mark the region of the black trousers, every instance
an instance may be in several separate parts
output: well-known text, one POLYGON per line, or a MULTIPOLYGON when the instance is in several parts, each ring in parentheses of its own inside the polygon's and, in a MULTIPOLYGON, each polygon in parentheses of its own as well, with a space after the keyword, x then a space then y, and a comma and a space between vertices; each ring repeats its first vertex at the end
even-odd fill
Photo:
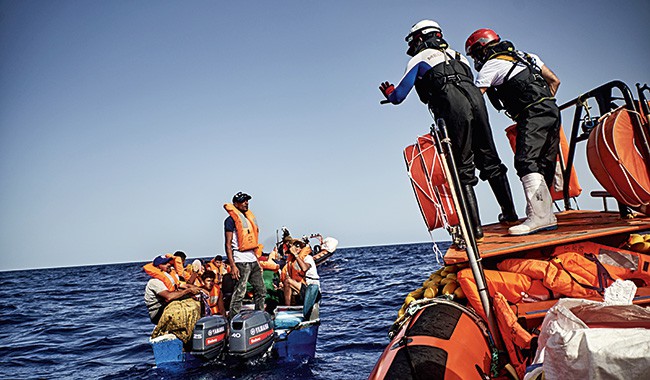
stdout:
POLYGON ((470 83, 463 82, 456 84, 450 83, 444 86, 429 103, 429 106, 437 118, 441 117, 445 120, 453 151, 455 161, 458 168, 461 184, 475 186, 478 180, 475 174, 477 168, 479 172, 479 176, 483 181, 507 173, 507 168, 502 162, 497 152, 489 122, 487 110, 483 96, 479 89, 470 83))
POLYGON ((547 100, 530 107, 521 113, 516 120, 517 124, 517 131, 515 161, 515 168, 520 178, 531 173, 539 173, 543 175, 548 186, 552 186, 555 171, 557 156, 559 149, 559 130, 561 121, 559 108, 554 100, 547 100))

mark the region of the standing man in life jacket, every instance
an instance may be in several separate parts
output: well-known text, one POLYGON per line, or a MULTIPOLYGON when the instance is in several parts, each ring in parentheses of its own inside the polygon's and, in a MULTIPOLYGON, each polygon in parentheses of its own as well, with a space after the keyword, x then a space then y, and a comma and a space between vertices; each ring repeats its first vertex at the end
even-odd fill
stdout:
POLYGON ((503 41, 492 29, 479 29, 469 36, 466 42, 466 53, 473 58, 478 74, 475 82, 483 94, 487 91, 488 97, 497 110, 505 109, 507 115, 516 122, 516 132, 515 167, 522 182, 527 203, 526 211, 527 217, 523 223, 509 229, 510 235, 524 235, 557 228, 557 221, 552 209, 553 203, 549 189, 553 182, 559 145, 560 111, 554 98, 561 80, 535 55, 516 50, 511 42, 503 41))
POLYGON ((423 20, 413 25, 406 39, 408 46, 407 54, 412 57, 407 64, 406 72, 396 87, 387 81, 380 85, 380 90, 391 104, 401 104, 414 86, 421 101, 426 104, 436 117, 442 117, 448 126, 448 132, 451 139, 454 157, 458 167, 462 190, 468 207, 476 240, 480 240, 483 235, 474 188, 478 181, 474 169, 479 169, 481 179, 488 181, 502 210, 498 218, 502 224, 512 224, 518 220, 512 199, 510 187, 506 174, 507 169, 499 158, 490 128, 486 105, 481 93, 473 82, 473 76, 467 59, 459 53, 451 49, 443 38, 441 28, 435 21, 423 20))
POLYGON ((258 244, 259 230, 255 216, 249 209, 249 201, 252 197, 245 193, 239 192, 232 198, 232 204, 225 204, 224 207, 229 215, 224 221, 225 237, 225 248, 229 262, 232 263, 231 275, 235 283, 229 309, 231 318, 241 310, 242 302, 246 292, 246 285, 249 281, 253 287, 255 310, 264 310, 264 304, 266 293, 262 272, 258 259, 262 252, 262 246, 258 244))

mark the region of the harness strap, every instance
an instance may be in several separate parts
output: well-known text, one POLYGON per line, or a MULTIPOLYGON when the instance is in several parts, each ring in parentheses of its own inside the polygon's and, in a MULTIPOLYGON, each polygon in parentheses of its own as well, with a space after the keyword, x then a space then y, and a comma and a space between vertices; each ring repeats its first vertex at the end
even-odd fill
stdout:
POLYGON ((541 103, 547 100, 551 100, 553 101, 557 99, 554 97, 543 97, 538 100, 525 106, 518 114, 514 115, 507 115, 512 117, 512 119, 515 119, 520 115, 526 110, 528 109, 528 108, 541 103))
POLYGON ((597 275, 599 286, 602 288, 603 292, 605 288, 609 286, 608 281, 612 283, 615 281, 604 266, 593 253, 587 253, 583 256, 589 260, 595 263, 597 267, 597 275))

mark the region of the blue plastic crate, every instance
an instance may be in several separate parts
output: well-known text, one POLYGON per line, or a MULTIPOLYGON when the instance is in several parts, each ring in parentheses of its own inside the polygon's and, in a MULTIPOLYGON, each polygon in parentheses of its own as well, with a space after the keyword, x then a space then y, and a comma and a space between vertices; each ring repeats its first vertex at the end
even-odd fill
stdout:
POLYGON ((154 353, 156 365, 160 365, 164 363, 175 363, 184 361, 183 343, 172 334, 168 334, 149 341, 154 353))

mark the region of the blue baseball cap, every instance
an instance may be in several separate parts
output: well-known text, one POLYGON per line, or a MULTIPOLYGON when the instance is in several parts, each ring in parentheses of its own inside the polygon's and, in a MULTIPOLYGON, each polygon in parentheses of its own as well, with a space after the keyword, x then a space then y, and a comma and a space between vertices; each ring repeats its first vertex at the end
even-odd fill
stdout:
POLYGON ((156 266, 166 264, 173 259, 171 257, 167 257, 163 255, 159 255, 161 256, 157 256, 153 261, 153 265, 156 266))

